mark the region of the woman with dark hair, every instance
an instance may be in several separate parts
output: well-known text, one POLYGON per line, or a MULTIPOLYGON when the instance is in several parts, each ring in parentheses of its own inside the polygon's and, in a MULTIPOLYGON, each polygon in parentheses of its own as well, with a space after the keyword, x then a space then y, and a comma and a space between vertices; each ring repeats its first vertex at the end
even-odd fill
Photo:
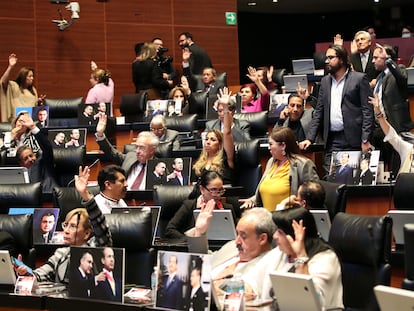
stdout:
POLYGON ((24 125, 23 119, 30 117, 29 112, 25 111, 20 111, 16 117, 12 122, 11 139, 10 148, 17 149, 22 146, 26 146, 30 148, 33 152, 33 153, 37 154, 41 148, 40 147, 38 142, 35 137, 31 132, 31 130, 24 125))
POLYGON ((253 83, 243 84, 240 89, 241 101, 241 108, 242 112, 254 112, 267 111, 269 107, 270 101, 270 95, 269 91, 264 84, 261 79, 262 74, 259 75, 258 71, 252 67, 248 67, 248 73, 247 75, 253 83), (260 95, 257 99, 258 91, 260 95))
POLYGON ((300 151, 296 141, 295 133, 289 127, 274 128, 268 139, 269 143, 269 149, 271 157, 268 161, 263 175, 257 187, 255 195, 247 199, 240 200, 242 203, 241 208, 251 208, 255 206, 262 206, 270 211, 274 211, 277 204, 287 197, 293 194, 296 195, 299 187, 305 180, 319 180, 315 165, 310 159, 300 155, 300 151))
POLYGON ((165 235, 169 238, 180 238, 185 237, 185 232, 195 226, 195 220, 193 214, 193 210, 200 209, 206 205, 215 206, 215 209, 232 209, 233 217, 236 221, 238 215, 231 204, 223 203, 221 201, 221 196, 225 193, 225 189, 223 187, 223 177, 217 172, 204 170, 199 179, 197 186, 201 194, 195 199, 189 200, 185 200, 180 208, 169 222, 166 228, 165 235))
POLYGON ((1 112, 1 122, 10 122, 15 115, 15 111, 16 107, 35 107, 38 103, 42 105, 43 98, 46 96, 42 95, 39 97, 36 89, 33 84, 34 78, 34 69, 26 67, 21 68, 15 81, 10 81, 10 73, 17 63, 17 56, 14 54, 9 54, 9 63, 7 68, 0 79, 1 88, 0 92, 1 112))
POLYGON ((191 90, 190 89, 183 86, 176 86, 172 89, 171 89, 168 95, 168 99, 170 100, 179 101, 181 102, 181 114, 178 115, 188 114, 189 110, 189 95, 191 94, 191 90))
POLYGON ((286 256, 273 267, 274 271, 286 271, 295 273, 311 275, 323 307, 343 308, 343 303, 342 298, 343 294, 340 262, 333 248, 319 236, 315 221, 312 214, 305 207, 294 207, 289 209, 273 212, 273 220, 276 226, 276 230, 273 236, 279 250, 286 256))

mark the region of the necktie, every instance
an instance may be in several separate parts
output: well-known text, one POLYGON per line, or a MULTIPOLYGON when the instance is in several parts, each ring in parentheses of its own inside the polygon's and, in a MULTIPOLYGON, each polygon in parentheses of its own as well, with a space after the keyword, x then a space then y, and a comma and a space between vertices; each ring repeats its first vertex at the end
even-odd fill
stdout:
POLYGON ((365 71, 367 63, 367 57, 365 53, 363 53, 362 55, 361 53, 361 58, 362 70, 365 71))
POLYGON ((131 187, 132 190, 138 190, 142 182, 145 172, 145 164, 146 163, 142 164, 141 169, 139 173, 132 186, 131 187))
POLYGON ((109 272, 105 272, 105 275, 111 287, 113 293, 115 296, 115 283, 113 278, 109 272))
POLYGON ((382 73, 379 75, 375 89, 375 93, 379 94, 378 93, 380 92, 385 74, 384 72, 380 72, 382 73))

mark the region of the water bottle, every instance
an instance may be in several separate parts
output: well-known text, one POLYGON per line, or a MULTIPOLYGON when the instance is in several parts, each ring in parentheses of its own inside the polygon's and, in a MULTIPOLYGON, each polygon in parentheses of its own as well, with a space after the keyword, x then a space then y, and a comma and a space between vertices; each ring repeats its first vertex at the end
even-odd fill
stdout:
POLYGON ((230 302, 230 300, 234 301, 235 300, 240 302, 236 304, 238 309, 242 306, 244 306, 244 296, 240 296, 244 294, 244 282, 242 278, 240 273, 237 273, 233 275, 233 277, 227 282, 226 293, 226 298, 227 300, 225 301, 223 310, 225 311, 234 309, 234 303, 230 302), (240 301, 240 298, 242 298, 242 301, 240 301))
POLYGON ((153 271, 151 275, 151 294, 152 302, 155 302, 156 296, 157 281, 158 267, 156 266, 154 266, 153 271))

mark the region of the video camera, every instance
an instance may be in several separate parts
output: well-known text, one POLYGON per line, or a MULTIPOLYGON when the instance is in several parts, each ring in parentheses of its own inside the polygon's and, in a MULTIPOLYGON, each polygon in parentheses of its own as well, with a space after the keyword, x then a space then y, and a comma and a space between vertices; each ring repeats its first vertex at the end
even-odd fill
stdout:
POLYGON ((160 48, 157 53, 159 61, 158 65, 161 66, 168 64, 173 62, 173 57, 171 56, 164 56, 162 55, 166 52, 168 52, 168 48, 160 48))

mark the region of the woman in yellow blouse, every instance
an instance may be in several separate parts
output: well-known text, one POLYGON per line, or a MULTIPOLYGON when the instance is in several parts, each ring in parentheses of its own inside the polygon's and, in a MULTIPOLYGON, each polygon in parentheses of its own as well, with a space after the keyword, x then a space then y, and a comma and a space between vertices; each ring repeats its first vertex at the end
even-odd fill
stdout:
POLYGON ((291 129, 287 127, 274 128, 268 139, 269 145, 269 149, 271 156, 266 165, 265 171, 257 187, 255 195, 247 199, 241 200, 242 203, 241 208, 251 208, 255 206, 262 206, 270 211, 274 211, 277 204, 288 196, 292 194, 296 195, 299 187, 305 180, 319 180, 317 173, 315 164, 309 159, 301 155, 296 140, 295 135, 291 129))

